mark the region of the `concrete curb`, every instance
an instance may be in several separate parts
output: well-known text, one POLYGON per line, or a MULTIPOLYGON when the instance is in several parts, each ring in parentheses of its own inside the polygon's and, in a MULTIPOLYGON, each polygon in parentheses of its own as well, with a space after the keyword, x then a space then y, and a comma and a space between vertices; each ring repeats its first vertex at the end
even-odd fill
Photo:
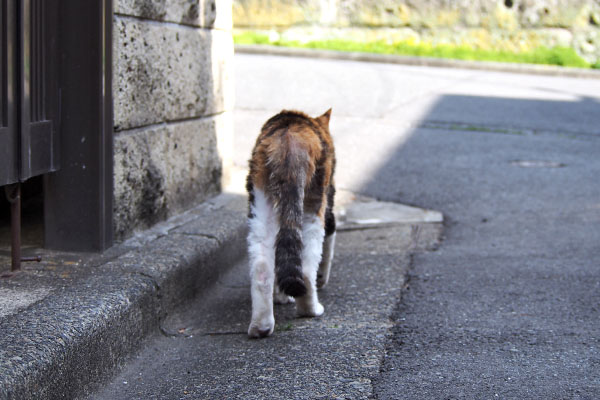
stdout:
MULTIPOLYGON (((212 284, 244 254, 246 231, 245 211, 246 197, 224 194, 153 229, 147 233, 121 245, 121 255, 100 265, 79 268, 78 276, 65 286, 55 285, 48 296, 24 309, 0 320, 0 399, 72 398, 87 395, 116 371, 139 346, 146 335, 157 332, 161 322, 170 311, 212 284)), ((27 280, 35 280, 35 273, 27 276, 27 280)))
POLYGON ((345 52, 328 50, 293 48, 265 45, 241 45, 237 44, 234 52, 248 54, 259 54, 283 56, 341 60, 386 63, 416 66, 469 69, 526 74, 531 74, 579 78, 600 79, 600 70, 561 67, 544 65, 503 63, 495 62, 485 62, 431 58, 355 52, 345 52))

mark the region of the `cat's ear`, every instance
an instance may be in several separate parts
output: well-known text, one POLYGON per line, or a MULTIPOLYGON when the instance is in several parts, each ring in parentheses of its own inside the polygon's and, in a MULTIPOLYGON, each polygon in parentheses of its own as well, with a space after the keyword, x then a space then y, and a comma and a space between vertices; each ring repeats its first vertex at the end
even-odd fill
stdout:
POLYGON ((330 118, 332 109, 330 108, 322 115, 316 118, 317 121, 322 125, 326 127, 330 126, 329 125, 330 118))

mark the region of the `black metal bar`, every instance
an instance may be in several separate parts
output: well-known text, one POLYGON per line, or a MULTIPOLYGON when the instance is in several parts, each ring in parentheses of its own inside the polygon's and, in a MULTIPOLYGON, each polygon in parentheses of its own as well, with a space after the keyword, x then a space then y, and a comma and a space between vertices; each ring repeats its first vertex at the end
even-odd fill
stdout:
POLYGON ((18 124, 16 112, 18 105, 16 82, 18 78, 17 57, 16 51, 17 43, 16 27, 17 23, 17 12, 15 2, 1 0, 0 5, 1 10, 0 27, 2 31, 2 41, 0 45, 0 59, 3 65, 2 73, 0 77, 0 95, 3 99, 2 104, 2 121, 0 121, 0 186, 17 182, 19 178, 19 169, 18 124))
POLYGON ((31 137, 30 132, 31 110, 30 104, 31 100, 31 80, 32 76, 31 53, 31 0, 18 1, 18 40, 19 44, 17 48, 18 60, 18 77, 19 114, 20 155, 19 180, 23 181, 33 176, 31 173, 31 137))
POLYGON ((6 33, 3 31, 6 29, 5 16, 6 12, 4 9, 5 6, 4 1, 0 0, 0 127, 5 126, 5 111, 4 106, 6 102, 5 98, 7 93, 6 92, 4 81, 4 75, 3 71, 8 67, 5 52, 6 33))
POLYGON ((59 170, 58 158, 54 154, 57 150, 58 144, 56 140, 58 125, 56 119, 59 97, 51 74, 53 70, 53 64, 58 63, 59 54, 52 54, 53 47, 56 40, 58 25, 56 14, 56 7, 45 7, 47 13, 43 15, 42 2, 38 0, 20 0, 19 5, 19 40, 18 57, 20 78, 19 83, 20 106, 19 110, 20 156, 20 164, 19 179, 23 181, 35 176, 59 170))
POLYGON ((21 266, 21 183, 16 183, 5 187, 6 196, 11 206, 11 270, 12 272, 20 270, 21 266))

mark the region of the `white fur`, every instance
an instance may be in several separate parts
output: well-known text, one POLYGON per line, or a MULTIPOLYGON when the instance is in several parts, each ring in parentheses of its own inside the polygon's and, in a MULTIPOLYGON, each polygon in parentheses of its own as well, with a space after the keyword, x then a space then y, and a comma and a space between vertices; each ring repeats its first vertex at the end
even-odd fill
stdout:
MULTIPOLYGON (((275 242, 279 227, 278 219, 274 208, 261 190, 254 188, 254 204, 250 207, 253 217, 249 219, 248 249, 249 255, 251 286, 252 312, 251 322, 248 331, 249 337, 259 337, 271 335, 274 329, 273 299, 278 303, 293 303, 294 299, 280 292, 274 283, 275 279, 275 242)), ((326 252, 327 280, 329 275, 329 268, 333 254, 333 242, 330 235, 324 244, 324 229, 321 221, 317 215, 304 215, 302 234, 303 245, 302 260, 302 271, 307 290, 306 295, 296 299, 298 315, 313 317, 323 315, 324 307, 319 303, 317 295, 317 270, 320 274, 320 264, 324 248, 326 252)))
POLYGON ((274 244, 279 228, 276 214, 274 209, 261 190, 254 188, 254 203, 251 207, 251 211, 254 217, 249 219, 248 249, 249 255, 252 307, 252 317, 248 332, 249 337, 257 337, 264 336, 264 332, 268 331, 267 335, 271 335, 274 329, 273 298, 275 271, 275 255, 274 244))
POLYGON ((321 221, 317 215, 304 215, 302 236, 303 240, 302 265, 302 271, 307 290, 306 296, 296 298, 297 308, 297 314, 301 316, 312 316, 310 317, 320 316, 324 311, 324 307, 318 302, 316 282, 317 272, 321 258, 323 248, 324 228, 321 221))
POLYGON ((323 243, 323 254, 321 262, 319 266, 317 277, 317 287, 320 288, 324 287, 328 282, 330 273, 331 265, 334 255, 334 248, 335 244, 336 232, 333 232, 332 234, 326 237, 323 243))

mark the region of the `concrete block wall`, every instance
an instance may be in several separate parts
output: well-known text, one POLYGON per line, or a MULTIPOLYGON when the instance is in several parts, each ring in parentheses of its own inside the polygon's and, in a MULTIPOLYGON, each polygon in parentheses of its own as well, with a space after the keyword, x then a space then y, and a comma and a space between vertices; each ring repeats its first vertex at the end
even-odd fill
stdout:
POLYGON ((113 43, 114 151, 114 215, 115 237, 120 240, 184 210, 218 193, 232 161, 233 55, 231 0, 115 0, 114 9, 113 43))
POLYGON ((423 41, 435 44, 448 43, 469 45, 481 48, 496 48, 513 51, 523 51, 539 46, 571 46, 590 63, 600 62, 600 0, 422 0, 418 1, 398 0, 233 0, 233 11, 234 27, 244 30, 271 29, 279 31, 286 39, 295 40, 334 38, 343 38, 356 40, 423 41))

